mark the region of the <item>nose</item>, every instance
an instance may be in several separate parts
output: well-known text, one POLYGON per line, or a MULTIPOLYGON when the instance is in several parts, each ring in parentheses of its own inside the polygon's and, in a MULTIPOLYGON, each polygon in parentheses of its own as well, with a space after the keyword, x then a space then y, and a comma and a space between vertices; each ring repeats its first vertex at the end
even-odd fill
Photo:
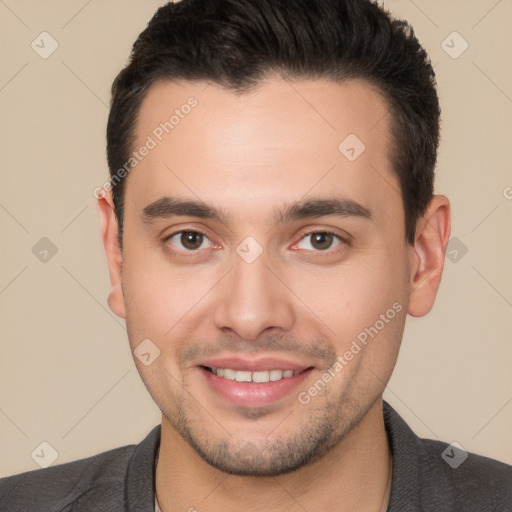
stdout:
POLYGON ((269 267, 269 262, 263 254, 254 262, 248 263, 234 253, 234 266, 226 277, 222 290, 216 298, 213 320, 216 327, 226 333, 235 334, 242 339, 249 341, 256 341, 264 332, 277 331, 285 332, 291 329, 295 321, 295 314, 292 301, 292 294, 282 281, 276 277, 276 270, 269 267))

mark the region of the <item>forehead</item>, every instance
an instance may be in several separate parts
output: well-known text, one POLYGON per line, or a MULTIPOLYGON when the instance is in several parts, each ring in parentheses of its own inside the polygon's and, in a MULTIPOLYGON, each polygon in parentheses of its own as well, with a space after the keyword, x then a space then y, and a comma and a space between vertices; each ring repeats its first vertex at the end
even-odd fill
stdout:
POLYGON ((135 151, 145 146, 150 148, 131 171, 126 192, 127 204, 133 201, 138 209, 166 194, 190 197, 218 206, 232 205, 262 215, 265 204, 297 201, 309 193, 351 196, 362 203, 392 201, 401 205, 398 181, 389 163, 390 139, 390 117, 385 100, 369 83, 358 79, 339 84, 326 80, 307 80, 296 82, 276 78, 264 81, 252 92, 238 94, 214 84, 185 82, 161 81, 150 88, 141 106, 136 127, 135 151))

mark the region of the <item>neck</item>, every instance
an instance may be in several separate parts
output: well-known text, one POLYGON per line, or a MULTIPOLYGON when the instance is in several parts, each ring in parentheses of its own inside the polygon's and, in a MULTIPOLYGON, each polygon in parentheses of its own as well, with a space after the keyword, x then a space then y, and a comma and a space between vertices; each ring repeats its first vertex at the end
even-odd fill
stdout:
POLYGON ((222 510, 228 512, 237 512, 242 508, 248 512, 256 511, 263 512, 279 510, 285 512, 302 512, 306 510, 334 510, 342 512, 385 511, 389 499, 391 476, 391 457, 383 419, 381 399, 377 401, 360 422, 328 453, 292 473, 271 477, 254 477, 230 475, 219 471, 208 464, 181 438, 163 417, 159 456, 156 471, 156 491, 161 512, 222 510))

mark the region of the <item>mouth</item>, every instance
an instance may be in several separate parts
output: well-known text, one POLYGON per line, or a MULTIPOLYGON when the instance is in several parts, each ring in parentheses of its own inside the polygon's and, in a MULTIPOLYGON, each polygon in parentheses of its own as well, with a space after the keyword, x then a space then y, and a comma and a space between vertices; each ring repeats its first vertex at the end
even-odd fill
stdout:
POLYGON ((268 360, 264 362, 253 363, 236 360, 224 361, 202 364, 197 366, 207 386, 214 393, 229 404, 239 407, 253 408, 264 407, 285 400, 291 396, 295 397, 294 391, 299 392, 299 387, 316 369, 312 366, 308 366, 268 360))

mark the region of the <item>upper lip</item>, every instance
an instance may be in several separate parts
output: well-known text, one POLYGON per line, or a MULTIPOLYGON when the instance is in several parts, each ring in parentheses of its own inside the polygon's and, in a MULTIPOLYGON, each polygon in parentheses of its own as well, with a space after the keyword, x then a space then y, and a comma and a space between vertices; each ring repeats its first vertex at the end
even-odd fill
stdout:
POLYGON ((254 360, 246 359, 242 357, 235 357, 231 356, 200 361, 199 366, 205 366, 211 368, 215 368, 232 369, 236 371, 249 371, 253 372, 262 371, 268 371, 276 369, 289 370, 304 370, 310 368, 312 365, 302 363, 298 363, 277 358, 270 357, 266 357, 254 360))

